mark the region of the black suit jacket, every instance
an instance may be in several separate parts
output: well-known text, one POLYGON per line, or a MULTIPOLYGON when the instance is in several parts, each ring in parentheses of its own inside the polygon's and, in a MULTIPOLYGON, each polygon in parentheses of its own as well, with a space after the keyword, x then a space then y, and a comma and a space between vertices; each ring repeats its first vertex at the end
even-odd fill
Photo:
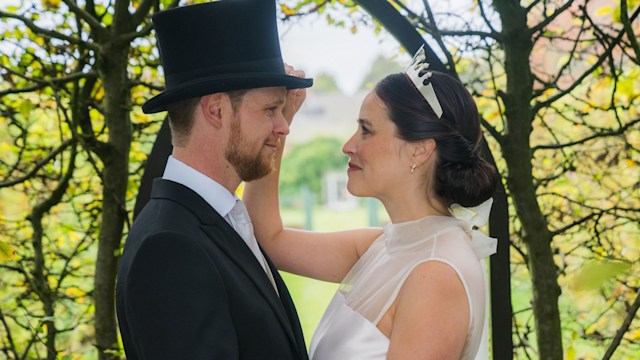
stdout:
POLYGON ((132 225, 121 260, 117 284, 117 314, 126 355, 129 360, 148 359, 307 359, 306 349, 298 317, 286 286, 266 254, 266 258, 276 281, 280 297, 275 292, 269 280, 253 254, 235 230, 197 194, 183 185, 161 179, 155 179, 150 201, 132 225))

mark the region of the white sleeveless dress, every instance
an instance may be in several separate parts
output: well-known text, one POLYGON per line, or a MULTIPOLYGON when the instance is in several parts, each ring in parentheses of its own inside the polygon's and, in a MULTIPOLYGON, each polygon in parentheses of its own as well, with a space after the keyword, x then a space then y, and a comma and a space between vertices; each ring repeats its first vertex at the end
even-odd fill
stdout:
POLYGON ((455 217, 437 216, 428 216, 419 220, 385 226, 383 234, 375 240, 346 276, 329 305, 317 328, 310 345, 310 359, 315 360, 381 360, 386 359, 390 341, 376 326, 395 300, 404 281, 416 266, 427 261, 438 261, 446 263, 456 271, 464 286, 470 308, 470 323, 461 359, 470 360, 488 359, 488 349, 486 307, 486 278, 481 259, 496 252, 496 240, 488 237, 473 228, 486 222, 491 205, 489 201, 475 208, 464 208, 454 205, 452 211, 455 217))

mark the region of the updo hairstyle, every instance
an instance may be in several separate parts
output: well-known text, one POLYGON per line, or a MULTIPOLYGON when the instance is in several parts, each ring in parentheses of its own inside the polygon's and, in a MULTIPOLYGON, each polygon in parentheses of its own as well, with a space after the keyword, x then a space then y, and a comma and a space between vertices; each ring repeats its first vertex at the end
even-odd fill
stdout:
POLYGON ((482 133, 478 111, 473 98, 460 82, 447 74, 433 71, 430 79, 443 111, 442 117, 438 118, 425 99, 406 76, 402 73, 389 75, 378 83, 374 90, 376 94, 386 105, 390 119, 396 124, 398 137, 408 142, 416 142, 428 139, 435 139, 437 158, 434 191, 447 206, 456 203, 466 207, 476 206, 491 198, 500 179, 496 169, 485 160, 481 152, 482 133))

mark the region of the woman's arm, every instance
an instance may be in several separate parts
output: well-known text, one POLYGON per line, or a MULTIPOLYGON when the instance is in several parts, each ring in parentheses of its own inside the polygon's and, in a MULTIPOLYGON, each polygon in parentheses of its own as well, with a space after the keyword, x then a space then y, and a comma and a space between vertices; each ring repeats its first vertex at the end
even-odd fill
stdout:
POLYGON ((453 268, 444 262, 436 261, 428 261, 417 266, 411 273, 402 286, 396 301, 395 308, 391 310, 393 317, 390 340, 390 345, 387 358, 392 360, 397 359, 407 360, 416 359, 436 359, 440 360, 453 359, 459 359, 466 340, 470 319, 470 313, 468 299, 463 285, 458 275, 453 268))
MULTIPOLYGON (((265 249, 278 268, 293 273, 325 281, 340 282, 359 258, 368 248, 372 241, 382 233, 381 229, 365 229, 328 233, 304 231, 284 228, 279 209, 278 183, 282 154, 284 146, 284 138, 281 138, 275 158, 274 171, 263 179, 253 181, 246 184, 243 198, 251 217, 256 238, 265 249)), ((283 114, 289 123, 303 102, 306 95, 305 89, 289 90, 283 114)), ((287 73, 298 76, 304 77, 304 73, 288 68, 287 73)))

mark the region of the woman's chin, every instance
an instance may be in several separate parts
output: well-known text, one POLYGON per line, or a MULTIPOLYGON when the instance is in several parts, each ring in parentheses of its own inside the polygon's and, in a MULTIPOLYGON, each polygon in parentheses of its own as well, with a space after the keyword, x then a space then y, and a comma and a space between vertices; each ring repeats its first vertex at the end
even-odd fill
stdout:
POLYGON ((366 197, 367 195, 361 190, 364 190, 351 182, 353 181, 349 181, 347 184, 347 191, 352 195, 356 197, 366 197))

